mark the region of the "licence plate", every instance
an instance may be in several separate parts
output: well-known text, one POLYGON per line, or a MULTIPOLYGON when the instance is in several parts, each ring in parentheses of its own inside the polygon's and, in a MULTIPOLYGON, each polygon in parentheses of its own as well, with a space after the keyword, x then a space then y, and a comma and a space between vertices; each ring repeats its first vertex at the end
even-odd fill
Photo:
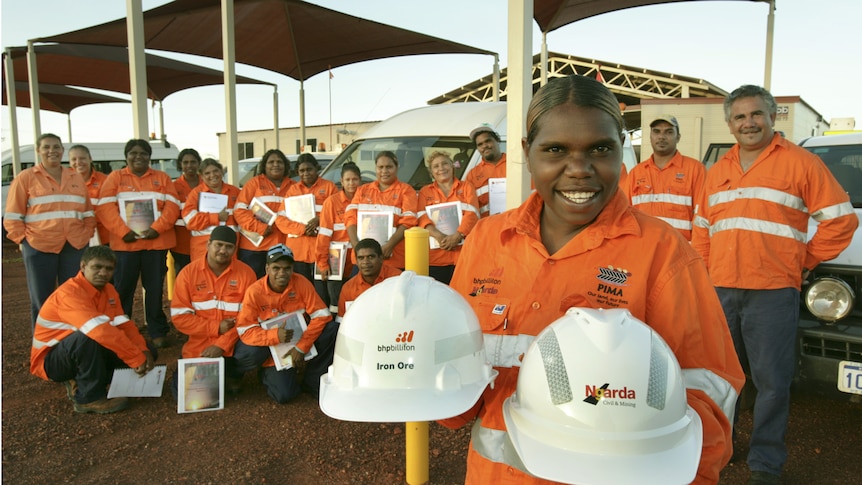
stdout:
POLYGON ((848 393, 858 394, 862 395, 862 363, 847 361, 841 361, 839 365, 838 380, 837 384, 840 391, 848 393))

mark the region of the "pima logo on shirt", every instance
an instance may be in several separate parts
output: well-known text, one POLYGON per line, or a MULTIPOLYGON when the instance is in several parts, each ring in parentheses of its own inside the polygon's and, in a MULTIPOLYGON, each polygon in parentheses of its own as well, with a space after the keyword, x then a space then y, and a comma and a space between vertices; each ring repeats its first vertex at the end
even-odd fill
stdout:
POLYGON ((599 273, 596 278, 606 283, 617 286, 626 286, 627 279, 631 276, 631 273, 624 269, 620 268, 616 268, 610 265, 606 268, 602 267, 598 268, 599 273))

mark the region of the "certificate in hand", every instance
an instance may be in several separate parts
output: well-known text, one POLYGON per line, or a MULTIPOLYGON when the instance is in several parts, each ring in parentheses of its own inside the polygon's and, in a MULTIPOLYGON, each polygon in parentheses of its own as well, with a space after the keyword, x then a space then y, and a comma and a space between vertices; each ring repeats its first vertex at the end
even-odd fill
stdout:
POLYGON ((209 192, 201 192, 199 195, 198 211, 208 213, 219 213, 227 207, 228 203, 228 198, 227 194, 217 194, 209 192))
POLYGON ((166 374, 166 365, 157 365, 144 376, 140 376, 132 369, 127 367, 115 369, 112 378, 107 397, 110 399, 117 397, 161 397, 163 386, 166 374))
POLYGON ((255 197, 249 204, 248 208, 253 214, 256 219, 270 226, 274 224, 276 217, 276 213, 270 209, 267 205, 255 197))
POLYGON ((122 193, 118 195, 118 201, 120 217, 129 228, 140 236, 144 234, 160 216, 155 198, 127 193, 122 193))
MULTIPOLYGON (((461 222, 462 218, 461 206, 459 201, 453 201, 444 203, 426 206, 426 213, 437 229, 448 236, 456 233, 461 222)), ((430 249, 436 249, 440 248, 439 242, 433 237, 429 238, 430 249)))
MULTIPOLYGON (((305 320, 303 311, 295 311, 297 312, 288 313, 277 316, 260 323, 261 327, 266 330, 274 328, 285 328, 289 330, 293 329, 293 336, 289 342, 280 343, 269 347, 277 370, 279 371, 292 368, 293 364, 292 359, 288 356, 288 351, 294 347, 298 343, 307 327, 305 320)), ((313 344, 303 359, 307 361, 317 356, 316 348, 313 344)))
MULTIPOLYGON (((330 244, 328 255, 329 266, 330 270, 329 279, 335 281, 341 281, 343 278, 344 268, 345 268, 347 244, 346 242, 333 242, 330 242, 330 244)), ((322 280, 321 272, 319 272, 317 264, 315 262, 314 269, 314 280, 322 280)))
POLYGON ((315 209, 315 199, 313 194, 304 194, 306 195, 287 197, 284 200, 286 217, 293 221, 305 224, 312 220, 316 216, 315 209))
POLYGON ((386 243, 394 232, 393 223, 393 214, 390 212, 367 212, 359 211, 357 215, 357 233, 358 239, 372 238, 382 245, 386 243))
POLYGON ((489 196, 489 200, 490 216, 504 212, 506 208, 506 178, 488 178, 489 196))

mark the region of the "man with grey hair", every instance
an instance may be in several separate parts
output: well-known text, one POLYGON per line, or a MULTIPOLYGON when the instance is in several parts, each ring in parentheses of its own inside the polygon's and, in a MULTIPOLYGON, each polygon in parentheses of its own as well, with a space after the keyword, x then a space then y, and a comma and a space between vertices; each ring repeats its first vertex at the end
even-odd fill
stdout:
POLYGON ((819 263, 834 258, 847 247, 859 222, 845 192, 821 160, 774 131, 777 105, 772 95, 760 86, 745 85, 733 91, 724 102, 725 118, 737 144, 707 172, 705 187, 695 214, 692 244, 706 263, 720 299, 740 362, 757 390, 753 413, 753 426, 747 462, 752 474, 748 484, 777 484, 787 457, 784 441, 789 410, 790 388, 795 366, 795 346, 801 284, 819 263), (809 216, 819 222, 816 234, 808 241, 807 234, 809 216))

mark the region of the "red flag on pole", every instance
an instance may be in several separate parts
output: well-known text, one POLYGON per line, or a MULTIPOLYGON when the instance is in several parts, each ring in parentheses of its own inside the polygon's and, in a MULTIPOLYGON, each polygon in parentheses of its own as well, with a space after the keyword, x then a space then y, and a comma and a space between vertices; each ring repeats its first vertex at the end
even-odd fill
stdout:
POLYGON ((333 79, 334 77, 334 76, 331 71, 331 66, 328 66, 329 78, 329 79, 333 79))
POLYGON ((596 80, 601 83, 605 83, 605 81, 600 70, 602 66, 598 65, 596 71, 596 80))

